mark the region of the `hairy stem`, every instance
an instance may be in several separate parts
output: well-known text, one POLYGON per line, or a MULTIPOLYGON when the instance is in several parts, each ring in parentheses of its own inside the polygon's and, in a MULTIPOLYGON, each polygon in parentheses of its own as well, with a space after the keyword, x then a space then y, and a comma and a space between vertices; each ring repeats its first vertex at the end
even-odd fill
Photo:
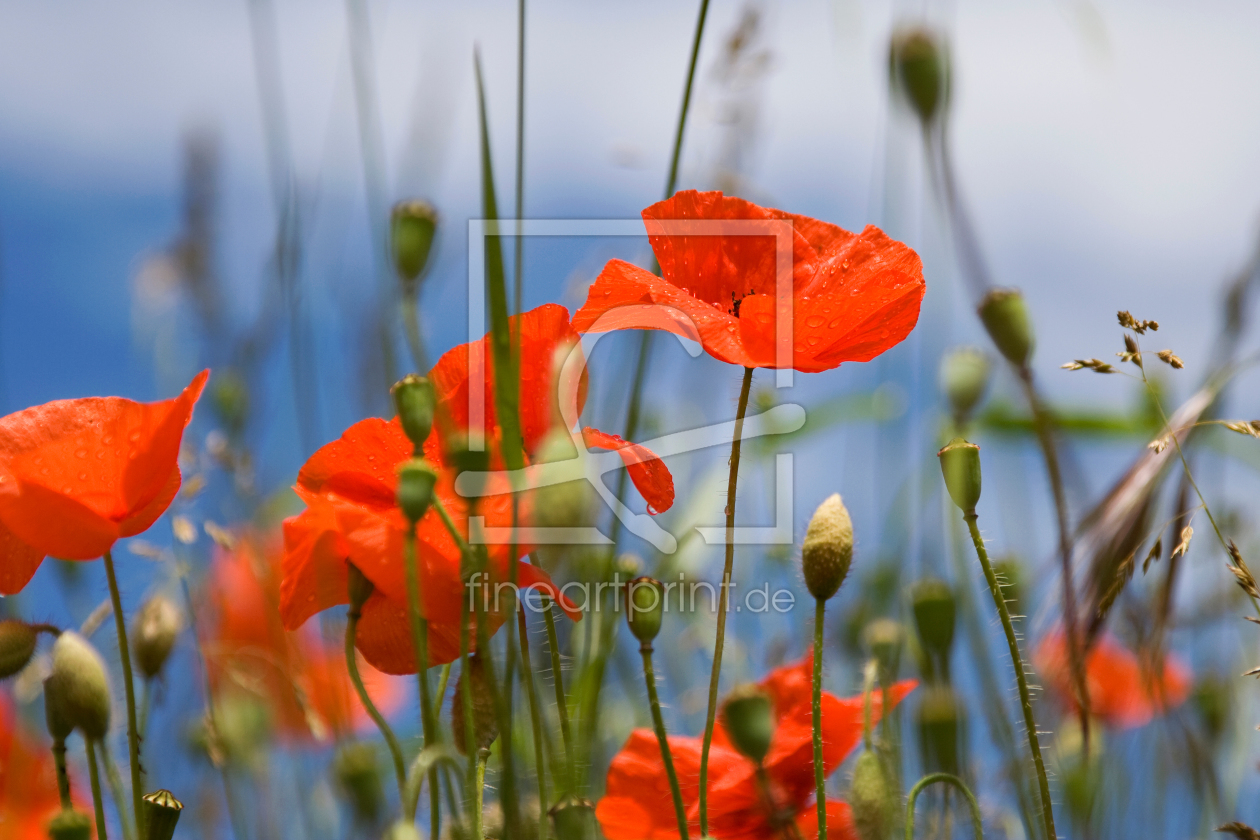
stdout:
POLYGON ((905 827, 905 840, 913 840, 914 832, 915 804, 919 793, 928 785, 939 782, 951 784, 961 791, 967 801, 970 808, 973 825, 975 840, 983 840, 981 812, 976 798, 961 779, 950 774, 944 773, 935 773, 922 778, 912 787, 908 797, 905 827))
POLYGON ((816 602, 813 654, 812 701, 813 756, 818 827, 818 840, 826 840, 827 834, 825 778, 822 737, 821 706, 823 631, 825 611, 825 600, 819 597, 816 602))
POLYGON ((538 840, 544 840, 547 835, 548 792, 545 772, 543 731, 529 645, 527 620, 524 609, 517 612, 522 666, 522 674, 530 713, 539 802, 538 827, 538 840))
POLYGON ((650 642, 643 642, 640 648, 648 696, 655 732, 669 782, 680 837, 684 840, 688 840, 689 836, 686 813, 659 702, 652 660, 653 647, 650 642))
POLYGON ((544 615, 553 676, 553 683, 562 739, 564 745, 568 780, 568 792, 576 791, 576 775, 574 750, 562 673, 561 660, 554 617, 552 599, 544 593, 541 597, 542 609, 544 615))
POLYGON ((125 840, 131 840, 134 836, 131 821, 127 818, 125 801, 126 797, 121 777, 109 749, 107 741, 103 739, 100 742, 101 762, 103 766, 107 785, 119 816, 119 820, 125 840))
MULTIPOLYGON (((406 783, 406 767, 401 747, 392 729, 378 709, 365 688, 357 663, 355 644, 358 622, 361 616, 359 610, 352 608, 348 613, 345 634, 345 655, 348 674, 362 705, 381 733, 386 743, 392 758, 401 797, 406 783)), ((414 821, 414 811, 408 817, 414 821)))
POLYGON ((92 739, 86 738, 84 739, 89 769, 89 776, 95 814, 97 840, 107 840, 107 833, 104 808, 97 761, 94 745, 92 739))
POLYGON ((143 782, 141 776, 139 732, 137 721, 137 711, 125 617, 122 608, 121 599, 111 552, 107 550, 103 556, 115 621, 122 669, 127 712, 129 756, 132 787, 132 806, 140 838, 145 836, 141 803, 143 782))
MULTIPOLYGON (((421 598, 415 530, 415 523, 409 523, 404 536, 404 560, 408 600, 408 610, 412 641, 416 661, 422 729, 425 748, 435 743, 435 727, 429 689, 428 670, 427 622, 421 614, 421 598)), ((440 790, 438 784, 438 772, 435 766, 429 770, 429 777, 431 837, 440 836, 441 816, 440 790)))

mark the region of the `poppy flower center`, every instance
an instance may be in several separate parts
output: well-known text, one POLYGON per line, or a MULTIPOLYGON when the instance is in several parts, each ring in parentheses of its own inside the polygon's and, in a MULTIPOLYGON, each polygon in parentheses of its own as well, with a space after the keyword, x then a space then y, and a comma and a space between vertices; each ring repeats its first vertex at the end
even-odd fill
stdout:
POLYGON ((739 296, 735 291, 731 291, 731 305, 727 308, 728 313, 738 318, 740 315, 740 309, 743 299, 755 293, 751 290, 739 296))

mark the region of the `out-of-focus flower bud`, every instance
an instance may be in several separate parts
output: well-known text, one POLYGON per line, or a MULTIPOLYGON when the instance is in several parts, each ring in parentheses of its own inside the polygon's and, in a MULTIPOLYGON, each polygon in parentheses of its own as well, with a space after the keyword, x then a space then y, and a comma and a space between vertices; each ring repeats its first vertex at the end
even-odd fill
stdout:
POLYGON ((882 760, 874 750, 866 749, 856 762, 848 798, 857 832, 862 840, 888 840, 895 814, 895 805, 892 786, 882 760))
POLYGON ((927 772, 944 772, 959 776, 961 770, 959 734, 965 711, 953 689, 947 685, 930 685, 924 691, 917 711, 916 720, 925 768, 927 772))
POLYGON ((413 289, 428 262, 438 222, 438 212, 424 200, 400 201, 394 205, 391 216, 391 249, 396 271, 408 290, 413 289))
POLYGON ((66 724, 81 731, 86 739, 99 740, 107 734, 109 726, 111 698, 105 664, 99 653, 80 635, 72 631, 63 631, 53 646, 51 675, 45 680, 46 703, 52 708, 47 711, 48 717, 62 727, 66 724))
POLYGON ((403 464, 398 471, 399 480, 397 491, 398 504, 405 517, 413 524, 419 522, 427 512, 433 501, 434 489, 437 479, 437 472, 423 459, 411 459, 403 464))
POLYGON ((234 435, 240 433, 244 427, 249 414, 250 398, 248 385, 240 372, 233 368, 227 368, 221 371, 217 371, 211 382, 209 395, 213 409, 226 431, 234 435))
POLYGON ((73 809, 63 809, 49 823, 47 829, 48 835, 51 840, 90 840, 93 834, 93 823, 87 814, 73 809))
POLYGON ((47 689, 48 680, 45 680, 45 689, 43 693, 44 700, 46 727, 54 742, 64 746, 64 742, 74 730, 74 725, 65 717, 60 704, 47 689))
POLYGON ((180 609, 169 599, 158 594, 146 602, 137 613, 133 623, 132 645, 138 669, 146 679, 152 679, 160 673, 182 628, 183 623, 180 609))
POLYGON ((979 349, 972 347, 958 347, 949 352, 942 361, 939 374, 940 387, 948 399, 955 421, 960 424, 966 422, 983 397, 990 381, 991 365, 989 356, 979 349))
POLYGON ((406 435, 413 445, 415 458, 421 457, 424 444, 432 429, 437 403, 436 394, 432 384, 427 378, 414 374, 409 374, 392 386, 391 391, 399 421, 406 435))
POLYGON ((588 800, 571 795, 556 803, 548 812, 552 819, 556 840, 592 840, 597 837, 595 811, 593 804, 588 800))
POLYGON ((421 840, 421 835, 414 824, 401 820, 399 820, 390 825, 386 831, 384 836, 384 840, 421 840))
POLYGON ((741 754, 758 764, 762 762, 769 749, 775 729, 775 724, 769 696, 758 686, 746 685, 736 689, 728 696, 721 709, 722 721, 732 743, 741 754))
POLYGON ((946 487, 951 498, 957 507, 966 514, 973 513, 981 495, 981 475, 979 447, 961 438, 953 438, 938 454, 946 487))
POLYGON ((1215 742, 1223 735, 1228 727, 1233 701, 1230 683, 1213 674, 1209 674, 1201 678, 1195 686, 1192 695, 1193 703, 1209 740, 1215 742))
POLYGON ((358 613, 375 590, 374 584, 351 562, 347 562, 348 597, 351 613, 358 613))
POLYGON ((633 578, 639 576, 641 570, 643 565, 642 560, 636 555, 628 551, 617 556, 614 563, 614 572, 621 578, 633 578))
POLYGON ((258 768, 266 761, 268 748, 273 734, 272 721, 266 705, 256 697, 237 691, 222 692, 215 700, 213 720, 208 717, 190 733, 194 744, 204 750, 214 766, 219 766, 225 762, 239 767, 258 768))
POLYGON ((37 646, 38 636, 36 629, 20 620, 2 620, 0 624, 0 679, 5 679, 16 674, 24 668, 33 656, 37 646))
POLYGON ((358 822, 374 826, 379 818, 384 806, 384 790, 380 772, 377 750, 373 744, 362 742, 349 742, 339 747, 333 759, 333 772, 337 787, 349 801, 358 822))
POLYGON ((892 83, 925 125, 931 124, 941 113, 949 95, 949 66, 946 52, 937 35, 923 28, 907 28, 894 33, 890 46, 890 74, 892 83))
POLYGON ((142 797, 142 809, 145 815, 142 821, 146 840, 172 840, 184 806, 169 790, 160 789, 142 797))
MULTIPOLYGON (((468 658, 468 681, 470 685, 472 700, 474 750, 488 749, 498 736, 497 720, 489 683, 490 676, 486 672, 480 655, 474 654, 468 658)), ((453 697, 451 720, 455 746, 463 755, 469 753, 466 741, 465 705, 464 697, 465 682, 462 674, 457 681, 453 697)))
POLYGON ((889 618, 879 618, 870 622, 863 631, 866 647, 879 666, 879 680, 881 685, 889 685, 896 677, 899 670, 900 657, 905 635, 901 623, 889 618))
POLYGON ((627 583, 627 621, 633 635, 648 649, 661 628, 664 609, 663 585, 652 577, 639 577, 627 583))
POLYGON ((979 317, 997 348, 1007 360, 1018 367, 1025 367, 1034 350, 1034 334, 1024 298, 1018 289, 998 288, 987 293, 978 307, 979 317))
POLYGON ((944 672, 943 676, 948 677, 948 664, 954 635, 956 606, 954 594, 948 584, 938 579, 928 578, 916 582, 912 589, 912 609, 918 634, 924 651, 938 660, 944 672))
POLYGON ((818 507, 808 525, 802 548, 802 567, 806 584, 811 594, 818 600, 826 600, 835 595, 848 573, 853 554, 853 529, 849 514, 839 494, 833 494, 818 507))
MULTIPOLYGON (((592 519, 596 491, 580 471, 579 466, 573 480, 540 486, 533 491, 531 504, 533 521, 539 527, 580 527, 589 525, 592 519)), ((578 467, 577 450, 569 431, 557 427, 546 435, 535 453, 534 462, 538 464, 551 464, 568 462, 572 467, 578 467)))

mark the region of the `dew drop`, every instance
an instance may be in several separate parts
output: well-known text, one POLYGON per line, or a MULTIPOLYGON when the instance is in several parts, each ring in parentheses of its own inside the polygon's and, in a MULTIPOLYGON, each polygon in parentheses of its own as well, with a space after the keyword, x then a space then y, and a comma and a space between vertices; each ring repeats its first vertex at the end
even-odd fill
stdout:
POLYGON ((136 430, 131 432, 128 436, 128 440, 134 443, 140 440, 141 434, 139 430, 136 430))
POLYGON ((88 472, 82 472, 78 474, 78 479, 85 482, 88 478, 88 472))
POLYGON ((87 448, 80 448, 75 451, 75 457, 82 459, 86 458, 87 454, 87 448))
POLYGON ((823 321, 822 317, 818 315, 811 315, 806 320, 806 325, 811 328, 816 328, 822 325, 823 321))

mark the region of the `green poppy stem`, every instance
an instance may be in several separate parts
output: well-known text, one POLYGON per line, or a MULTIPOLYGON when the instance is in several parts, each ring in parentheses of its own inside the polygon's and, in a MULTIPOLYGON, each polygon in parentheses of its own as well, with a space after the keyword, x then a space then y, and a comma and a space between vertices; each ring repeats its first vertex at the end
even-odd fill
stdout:
POLYGON ((119 816, 119 820, 125 840, 133 840, 134 834, 131 823, 126 814, 125 793, 119 772, 110 752, 107 741, 103 739, 100 742, 101 763, 103 766, 107 785, 119 816))
POLYGON ((490 751, 486 749, 480 749, 475 752, 475 782, 473 791, 472 836, 475 840, 483 840, 483 809, 485 777, 490 751))
POLYGON ((561 660, 553 611, 554 605, 552 599, 546 594, 541 595, 541 605, 544 616, 549 648, 557 710, 566 757, 566 766, 569 792, 575 792, 577 783, 574 750, 561 665, 561 660))
POLYGON ((708 836, 707 789, 709 756, 715 725, 721 667, 724 645, 725 628, 729 599, 729 590, 733 567, 736 490, 741 449, 743 425, 749 397, 753 368, 745 367, 735 421, 731 452, 726 505, 726 535, 725 558, 722 581, 720 589, 716 636, 708 699, 708 704, 699 775, 699 806, 700 832, 702 836, 708 836))
POLYGON ((95 813, 96 829, 96 840, 107 840, 107 832, 102 792, 96 755, 92 739, 84 738, 89 770, 89 775, 95 813))
POLYGON ((645 680, 655 733, 668 777, 679 833, 682 840, 688 840, 689 836, 686 813, 659 702, 652 659, 653 648, 650 641, 641 642, 640 650, 642 658, 645 680))
MULTIPOLYGON (((406 765, 400 745, 392 729, 378 709, 365 688, 357 663, 355 644, 358 622, 361 616, 359 611, 353 608, 348 612, 345 634, 345 653, 347 670, 360 702, 381 733, 386 743, 392 758, 399 788, 400 796, 404 790, 406 783, 406 765)), ((408 818, 414 821, 414 812, 408 818)))
POLYGON ((64 738, 57 738, 52 745, 60 803, 63 810, 69 810, 73 807, 71 796, 66 756, 66 746, 64 738))
MULTIPOLYGON (((404 536, 404 561, 408 600, 408 609, 414 654, 416 660, 422 728, 425 748, 435 743, 435 726, 429 688, 428 669, 427 623, 421 612, 421 597, 415 529, 415 523, 409 523, 404 536)), ((441 806, 437 767, 429 769, 430 815, 430 835, 434 837, 440 836, 441 816, 441 806)), ((414 820, 414 813, 409 816, 414 820)))
MULTIPOLYGON (((471 678, 469 668, 470 633, 469 628, 470 611, 468 599, 461 597, 460 653, 461 673, 459 678, 461 682, 459 695, 462 699, 464 728, 464 744, 471 750, 468 754, 468 768, 466 772, 466 780, 467 796, 473 796, 478 806, 474 824, 480 826, 480 804, 481 798, 477 782, 478 772, 478 762, 476 752, 472 748, 475 743, 475 735, 471 678)), ((480 840, 480 833, 473 835, 480 840)), ((469 598, 474 597, 470 591, 469 598)), ((465 799, 466 807, 470 807, 465 799)))
POLYGON ((977 799, 961 779, 953 775, 945 773, 935 773, 922 778, 913 786, 908 796, 905 835, 906 840, 913 840, 915 808, 918 795, 928 785, 939 782, 951 784, 960 790, 969 804, 973 825, 975 840, 983 840, 981 813, 977 799))
POLYGON ((143 784, 141 773, 139 730, 137 722, 137 709, 128 641, 126 633, 126 623, 112 557, 112 552, 107 550, 103 556, 116 627, 122 670, 127 711, 129 756, 132 787, 132 806, 140 839, 145 836, 141 801, 143 784))
POLYGON ((827 834, 825 776, 823 752, 821 714, 822 660, 825 600, 819 597, 816 602, 813 653, 812 704, 813 755, 818 831, 818 840, 826 840, 827 834))
POLYGON ((547 835, 548 792, 545 772, 543 730, 530 653, 527 619, 524 610, 518 610, 518 630, 521 655, 523 680, 530 712, 539 803, 539 823, 538 834, 539 840, 543 840, 547 835))

